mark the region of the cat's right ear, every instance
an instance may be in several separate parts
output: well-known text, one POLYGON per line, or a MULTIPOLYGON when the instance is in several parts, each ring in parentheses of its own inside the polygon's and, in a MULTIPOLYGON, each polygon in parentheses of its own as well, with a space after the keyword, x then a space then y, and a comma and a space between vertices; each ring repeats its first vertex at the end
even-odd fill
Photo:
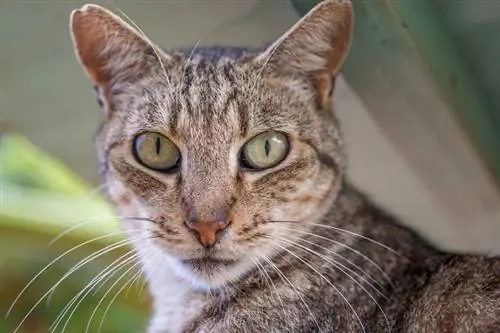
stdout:
POLYGON ((100 94, 99 98, 104 102, 104 109, 106 109, 106 97, 116 84, 131 81, 150 69, 153 64, 158 65, 158 60, 167 61, 171 58, 164 53, 156 46, 120 18, 109 11, 97 5, 86 5, 81 8, 73 11, 70 18, 70 29, 76 55, 89 78, 90 78, 100 94))
POLYGON ((352 37, 354 17, 352 6, 350 0, 324 0, 319 3, 294 26, 285 33, 282 37, 256 58, 256 62, 261 63, 263 68, 271 72, 286 73, 305 76, 310 80, 315 91, 318 105, 328 109, 334 84, 334 79, 338 74, 347 55, 350 47, 352 37))

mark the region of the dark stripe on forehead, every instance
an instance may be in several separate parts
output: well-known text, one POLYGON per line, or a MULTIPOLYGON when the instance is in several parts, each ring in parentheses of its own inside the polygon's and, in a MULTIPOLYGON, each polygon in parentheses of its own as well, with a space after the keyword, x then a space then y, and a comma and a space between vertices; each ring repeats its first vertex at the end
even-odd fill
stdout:
POLYGON ((173 101, 169 111, 170 115, 169 120, 169 125, 168 123, 170 134, 176 136, 177 134, 178 122, 180 109, 180 105, 175 101, 173 101))
POLYGON ((210 82, 212 86, 216 91, 221 85, 221 83, 219 79, 219 73, 221 69, 220 68, 217 63, 211 63, 207 71, 210 82))
POLYGON ((230 64, 225 64, 223 67, 223 71, 225 79, 229 82, 231 87, 232 91, 229 96, 225 106, 227 109, 231 104, 232 100, 234 100, 238 115, 240 133, 242 137, 246 136, 248 132, 248 126, 249 121, 248 116, 248 111, 247 106, 243 107, 240 102, 239 104, 237 99, 238 95, 238 87, 235 82, 234 74, 232 73, 232 69, 230 64))
POLYGON ((197 79, 203 79, 200 81, 204 81, 208 80, 208 74, 207 76, 209 65, 208 67, 207 61, 202 59, 202 60, 199 61, 196 66, 196 73, 197 79))
POLYGON ((221 111, 221 115, 222 117, 227 116, 228 112, 229 112, 229 108, 233 105, 237 108, 238 108, 238 106, 236 102, 236 91, 233 89, 231 89, 231 90, 227 95, 226 99, 224 103, 221 111))
POLYGON ((198 85, 200 95, 198 96, 201 100, 197 101, 197 108, 201 113, 194 116, 203 117, 204 121, 209 125, 214 121, 214 117, 216 114, 216 110, 214 110, 214 101, 212 95, 214 91, 214 85, 212 80, 213 76, 213 67, 211 63, 205 60, 200 60, 196 67, 196 71, 195 84, 198 85))
POLYGON ((183 78, 182 76, 181 98, 184 98, 186 104, 186 108, 188 113, 191 113, 192 109, 192 107, 190 99, 190 90, 191 86, 193 83, 193 69, 191 64, 186 64, 184 71, 183 78))

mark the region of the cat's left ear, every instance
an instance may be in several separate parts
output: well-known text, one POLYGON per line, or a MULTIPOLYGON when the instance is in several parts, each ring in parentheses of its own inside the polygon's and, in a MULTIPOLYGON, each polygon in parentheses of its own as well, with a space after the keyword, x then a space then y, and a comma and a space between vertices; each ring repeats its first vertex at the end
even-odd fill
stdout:
POLYGON ((339 73, 350 47, 352 36, 354 16, 351 3, 347 0, 326 0, 317 5, 294 26, 264 52, 257 57, 256 61, 260 62, 265 65, 268 70, 295 75, 305 75, 312 83, 316 93, 318 104, 322 107, 329 107, 330 99, 334 84, 334 79, 339 73))
POLYGON ((115 85, 125 82, 129 83, 146 73, 155 66, 159 66, 159 61, 168 62, 171 58, 120 18, 109 11, 97 5, 86 5, 81 8, 72 12, 70 20, 70 29, 76 54, 85 71, 99 91, 105 103, 107 95, 115 85))

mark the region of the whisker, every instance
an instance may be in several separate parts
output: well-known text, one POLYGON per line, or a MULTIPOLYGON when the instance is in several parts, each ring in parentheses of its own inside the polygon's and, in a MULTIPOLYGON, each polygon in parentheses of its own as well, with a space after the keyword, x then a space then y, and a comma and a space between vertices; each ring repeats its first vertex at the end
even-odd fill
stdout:
MULTIPOLYGON (((68 234, 88 224, 93 223, 99 222, 103 220, 109 219, 118 220, 135 220, 155 223, 157 222, 149 218, 145 218, 130 216, 104 216, 100 217, 91 217, 77 220, 69 222, 70 224, 75 223, 79 223, 63 231, 52 239, 48 244, 49 247, 68 234)), ((124 230, 123 233, 127 233, 124 230)))
MULTIPOLYGON (((67 273, 60 279, 43 295, 39 299, 31 308, 28 312, 23 318, 19 324, 13 332, 16 333, 20 328, 24 322, 40 303, 58 287, 68 276, 79 268, 84 266, 80 264, 78 268, 74 269, 67 273)), ((86 262, 87 263, 95 259, 120 247, 129 244, 139 239, 129 239, 131 240, 126 240, 115 243, 106 247, 106 251, 99 250, 99 255, 94 254, 92 259, 87 259, 86 262)), ((103 237, 105 236, 100 236, 103 237)))
POLYGON ((139 287, 138 297, 140 298, 145 287, 147 283, 147 279, 146 281, 145 277, 142 283, 140 289, 139 287))
POLYGON ((100 300, 95 307, 95 308, 89 320, 87 327, 85 331, 87 333, 90 327, 92 320, 100 306, 109 294, 126 275, 135 268, 137 268, 140 263, 138 261, 134 263, 127 269, 125 271, 108 289, 104 295, 102 296, 100 300))
MULTIPOLYGON (((127 286, 128 285, 132 285, 136 278, 140 276, 141 276, 142 272, 139 267, 137 272, 125 283, 123 285, 114 296, 111 300, 107 306, 105 310, 99 326, 98 333, 102 332, 102 328, 107 314, 111 307, 114 302, 121 293, 127 286)), ((137 267, 137 265, 133 267, 137 267)))
POLYGON ((134 250, 131 250, 117 259, 96 276, 80 291, 75 295, 72 298, 61 311, 56 319, 51 326, 51 332, 53 333, 61 323, 65 316, 71 309, 76 302, 78 302, 73 309, 68 318, 65 325, 66 326, 74 313, 79 306, 95 287, 99 284, 105 283, 104 279, 108 276, 112 276, 118 272, 122 268, 134 260, 135 257, 134 250))
POLYGON ((354 232, 346 229, 341 228, 328 225, 310 222, 300 221, 286 221, 276 220, 272 220, 268 222, 277 223, 283 222, 284 223, 292 223, 307 224, 336 231, 340 233, 344 233, 361 238, 379 246, 401 257, 408 261, 408 259, 398 252, 390 247, 371 238, 354 232))
POLYGON ((77 224, 63 231, 54 237, 48 244, 49 247, 53 245, 55 243, 60 239, 73 231, 91 223, 93 223, 101 221, 107 219, 117 219, 117 217, 103 216, 101 217, 91 217, 68 222, 70 224, 77 223, 77 224))
POLYGON ((346 303, 349 307, 355 316, 359 323, 361 327, 363 332, 366 333, 366 330, 359 316, 352 305, 348 300, 337 287, 312 265, 303 259, 301 258, 292 251, 281 245, 272 238, 268 237, 269 239, 274 241, 276 245, 276 246, 280 247, 283 251, 285 251, 307 266, 319 275, 323 280, 329 284, 346 303))
POLYGON ((131 283, 130 283, 128 288, 125 294, 125 299, 128 299, 128 296, 131 290, 135 283, 136 285, 142 276, 143 278, 143 274, 138 274, 131 283))
MULTIPOLYGON (((314 253, 326 260, 330 262, 331 259, 333 265, 340 270, 350 278, 354 280, 351 275, 345 273, 344 269, 353 274, 361 280, 369 285, 373 289, 382 297, 387 300, 387 296, 375 286, 362 275, 348 267, 337 261, 324 255, 322 255, 315 251, 311 249, 314 253)), ((328 252, 333 254, 334 252, 329 249, 304 239, 299 238, 301 237, 287 236, 294 239, 305 242, 312 245, 322 249, 328 252)), ((363 271, 361 270, 363 273, 373 281, 374 279, 363 271)), ((296 242, 292 242, 301 247, 308 248, 296 242)), ((375 283, 381 288, 384 288, 379 283, 378 284, 375 279, 375 283)), ((285 236, 282 240, 288 241, 285 236)), ((359 268, 356 264, 355 266, 359 268)))
MULTIPOLYGON (((75 302, 78 302, 72 311, 65 325, 66 326, 73 314, 79 306, 84 300, 92 291, 94 288, 94 295, 120 270, 131 262, 137 259, 143 252, 132 249, 114 261, 88 283, 86 287, 82 289, 79 293, 75 295, 72 299, 65 307, 61 312, 60 316, 63 315, 59 321, 61 321, 66 313, 68 312, 75 302), (125 260, 124 258, 128 256, 125 260), (78 298, 80 298, 79 302, 78 298)), ((151 239, 156 237, 148 237, 144 239, 151 239)), ((91 320, 95 314, 93 312, 91 320)), ((59 325, 59 323, 55 326, 59 325)))
MULTIPOLYGON (((258 271, 262 272, 268 286, 268 288, 273 290, 277 297, 280 303, 283 310, 283 313, 285 319, 286 317, 286 313, 284 303, 272 279, 271 279, 264 266, 260 263, 258 258, 254 258, 253 256, 250 256, 250 258, 254 263, 258 269, 258 271)), ((250 251, 254 252, 252 249, 250 251)))
POLYGON ((290 286, 294 291, 299 298, 311 316, 311 317, 315 323, 318 328, 319 332, 321 333, 321 330, 319 325, 312 311, 305 301, 302 295, 286 276, 272 261, 270 258, 254 249, 254 253, 268 263, 269 266, 276 271, 276 272, 280 277, 283 282, 284 283, 290 285, 290 286))
MULTIPOLYGON (((98 332, 100 333, 102 330, 103 324, 107 314, 112 305, 116 299, 125 288, 126 288, 127 284, 132 285, 136 279, 142 275, 142 272, 140 266, 140 261, 138 261, 135 266, 135 267, 139 267, 137 273, 128 280, 118 291, 111 300, 107 306, 104 312, 100 323, 98 332)), ((153 256, 149 258, 148 263, 154 262, 157 259, 158 255, 153 255, 153 256)), ((91 318, 87 327, 87 328, 90 326, 91 318)), ((96 310, 99 306, 99 304, 96 308, 96 310)), ((85 333, 89 332, 87 331, 87 329, 85 333)))
MULTIPOLYGON (((284 238, 279 237, 278 239, 287 243, 293 246, 298 247, 326 261, 331 264, 338 269, 343 273, 364 291, 382 313, 385 319, 389 332, 391 331, 389 321, 384 311, 377 301, 367 289, 360 283, 349 274, 342 269, 338 267, 338 263, 332 259, 319 253, 319 252, 313 250, 296 242, 288 240, 284 238)), ((371 284, 364 279, 363 280, 367 283, 385 299, 387 300, 387 297, 371 284)), ((358 276, 359 278, 359 273, 358 276)))
POLYGON ((96 241, 115 236, 120 234, 124 232, 117 232, 109 234, 102 236, 96 237, 92 239, 79 244, 61 254, 44 267, 40 272, 35 275, 21 291, 15 299, 9 308, 6 314, 5 318, 8 317, 19 300, 26 291, 36 280, 39 277, 49 268, 61 259, 70 253, 86 245, 96 241))
POLYGON ((99 193, 105 188, 112 185, 114 183, 120 183, 116 180, 109 180, 105 182, 94 188, 88 192, 86 193, 85 197, 91 198, 95 195, 99 193))
MULTIPOLYGON (((132 238, 133 239, 125 239, 109 245, 89 255, 82 259, 76 264, 68 270, 66 274, 60 279, 63 280, 80 268, 86 264, 96 259, 101 256, 121 247, 131 244, 135 241, 140 240, 132 238)), ((50 301, 51 295, 56 291, 55 287, 49 296, 50 301)), ((148 238, 143 238, 146 239, 148 238)))
MULTIPOLYGON (((294 232, 298 232, 303 234, 312 236, 317 238, 322 239, 346 249, 347 249, 358 255, 364 259, 369 263, 375 267, 384 277, 393 288, 394 285, 390 278, 384 270, 374 261, 366 255, 359 251, 343 243, 317 234, 296 229, 279 226, 280 228, 294 232)), ((352 265, 359 268, 359 266, 355 264, 350 260, 340 255, 334 251, 328 250, 333 255, 337 256, 341 258, 352 265)), ((378 285, 383 288, 380 283, 372 278, 374 283, 378 285)))

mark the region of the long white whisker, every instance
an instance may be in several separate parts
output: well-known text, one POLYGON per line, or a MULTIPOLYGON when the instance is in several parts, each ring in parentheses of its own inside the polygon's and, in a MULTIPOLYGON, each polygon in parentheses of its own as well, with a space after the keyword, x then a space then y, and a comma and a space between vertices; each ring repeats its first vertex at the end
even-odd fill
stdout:
MULTIPOLYGON (((103 314, 99 327, 98 332, 102 332, 102 329, 106 316, 112 305, 116 299, 127 286, 128 285, 132 285, 134 280, 138 277, 141 276, 142 272, 139 268, 138 271, 125 283, 123 285, 114 296, 109 303, 106 308, 103 314)), ((137 265, 133 267, 137 267, 137 265)))
MULTIPOLYGON (((319 256, 324 259, 331 263, 345 274, 354 281, 353 277, 344 271, 345 270, 353 274, 361 280, 366 283, 378 293, 382 298, 387 299, 384 293, 369 281, 362 275, 348 267, 337 261, 333 259, 326 256, 322 255, 315 251, 295 242, 292 242, 297 246, 301 246, 299 247, 310 249, 307 251, 312 251, 319 256)), ((333 254, 334 252, 329 249, 299 237, 287 236, 285 238, 281 238, 285 241, 290 241, 286 239, 288 237, 290 237, 296 240, 305 242, 311 245, 315 246, 333 254)), ((383 287, 381 286, 377 283, 378 287, 383 287)), ((370 277, 367 273, 366 276, 370 277)))
MULTIPOLYGON (((122 286, 111 300, 106 308, 104 312, 100 323, 98 332, 100 333, 102 330, 103 324, 107 314, 112 305, 116 299, 125 288, 126 288, 127 284, 132 285, 136 279, 142 275, 142 272, 140 266, 140 262, 139 262, 137 263, 136 263, 135 267, 139 267, 138 272, 127 282, 122 286)), ((157 258, 158 255, 153 255, 153 256, 149 258, 148 263, 154 262, 157 258)), ((96 309, 98 308, 97 306, 96 309)), ((90 325, 90 320, 89 323, 90 325)))
MULTIPOLYGON (((131 244, 136 240, 134 239, 125 239, 107 246, 95 252, 90 254, 81 260, 67 271, 61 279, 61 281, 65 279, 74 272, 86 264, 92 261, 101 256, 121 247, 131 244)), ((55 292, 56 288, 54 288, 49 296, 49 301, 52 294, 55 292)), ((57 283, 56 285, 53 287, 57 287, 57 283)))
MULTIPOLYGON (((260 263, 258 258, 253 258, 253 256, 250 256, 250 258, 255 264, 258 269, 258 270, 262 272, 269 288, 273 290, 277 297, 280 303, 283 310, 283 313, 285 319, 286 317, 286 313, 284 303, 274 283, 267 272, 264 266, 260 263)), ((252 249, 250 251, 254 252, 252 249)))
MULTIPOLYGON (((109 294, 120 281, 132 270, 137 267, 141 263, 138 261, 134 263, 127 269, 125 271, 108 289, 104 295, 103 295, 93 311, 86 328, 85 333, 87 333, 90 327, 92 320, 103 301, 104 301, 109 294)), ((137 258, 138 256, 134 257, 137 258)))
POLYGON ((125 299, 127 299, 132 287, 136 284, 137 284, 140 279, 143 275, 141 274, 137 274, 133 281, 129 284, 129 288, 128 286, 126 293, 125 291, 125 299))
POLYGON ((74 231, 75 230, 80 228, 91 223, 93 223, 101 221, 107 219, 116 219, 116 217, 104 216, 102 217, 92 217, 79 220, 70 222, 71 224, 76 223, 78 223, 77 224, 63 231, 54 237, 48 244, 49 248, 51 246, 64 236, 74 231))
POLYGON ((124 232, 117 232, 106 235, 97 237, 90 240, 84 242, 66 251, 62 254, 57 257, 44 267, 40 272, 35 275, 21 291, 15 299, 9 308, 7 312, 5 317, 8 317, 19 300, 26 291, 36 280, 39 277, 49 268, 61 259, 70 253, 86 245, 96 241, 115 236, 120 234, 124 232))
MULTIPOLYGON (((76 295, 73 298, 66 306, 61 313, 60 316, 62 315, 61 320, 71 307, 78 299, 81 295, 81 298, 76 305, 66 322, 65 328, 73 314, 86 297, 91 293, 93 289, 97 287, 94 291, 95 295, 100 289, 103 286, 122 268, 132 261, 137 259, 142 253, 142 251, 137 251, 132 249, 114 261, 104 270, 95 277, 92 281, 88 283, 86 287, 83 289, 76 295), (130 258, 122 259, 128 256, 130 258), (98 286, 100 283, 100 287, 98 286)), ((90 322, 95 314, 96 313, 92 313, 92 314, 90 322)), ((153 237, 149 237, 144 239, 155 238, 153 237)))
MULTIPOLYGON (((137 217, 129 216, 102 216, 100 217, 89 217, 84 219, 80 219, 68 222, 70 224, 77 223, 77 224, 63 231, 53 238, 48 244, 49 248, 51 246, 63 237, 75 230, 80 228, 88 224, 93 223, 99 222, 103 220, 110 220, 108 219, 116 220, 123 219, 121 220, 132 219, 142 219, 137 217)), ((128 231, 123 231, 121 232, 125 233, 128 231)), ((146 218, 141 220, 147 220, 146 218)), ((139 231, 141 230, 136 230, 139 231)))
POLYGON ((83 194, 82 198, 91 198, 98 194, 105 188, 112 185, 114 183, 118 183, 118 181, 114 180, 110 180, 105 182, 104 182, 87 192, 83 194))
POLYGON ((147 280, 144 278, 140 288, 139 287, 138 297, 141 297, 142 293, 145 288, 147 284, 147 280))
MULTIPOLYGON (((382 313, 385 319, 388 329, 389 327, 389 332, 391 331, 389 321, 384 311, 377 301, 368 290, 351 275, 346 272, 342 268, 338 267, 338 263, 328 257, 323 255, 318 252, 311 249, 296 242, 287 240, 286 238, 279 237, 280 240, 286 242, 291 245, 302 249, 328 262, 338 269, 343 273, 364 291, 382 313)), ((385 299, 387 299, 387 297, 381 293, 381 292, 368 282, 369 281, 363 280, 367 283, 385 299)))
POLYGON ((398 252, 390 247, 371 238, 354 232, 346 229, 341 228, 328 225, 310 222, 300 221, 301 222, 295 221, 281 221, 278 220, 274 221, 269 221, 272 222, 295 223, 299 223, 308 224, 322 228, 325 228, 336 231, 340 233, 344 233, 361 238, 386 249, 387 250, 397 255, 406 260, 408 260, 408 259, 398 252))
POLYGON ((317 327, 320 332, 321 333, 320 327, 312 311, 306 302, 302 295, 286 276, 267 256, 261 253, 254 249, 254 253, 259 257, 266 261, 270 266, 270 267, 274 269, 280 277, 284 283, 288 283, 300 299, 303 304, 311 316, 317 327))
MULTIPOLYGON (((138 282, 141 278, 141 276, 144 280, 143 284, 141 284, 141 288, 143 288, 145 283, 147 282, 145 277, 144 274, 141 274, 137 276, 137 277, 132 283, 129 287, 125 295, 125 298, 127 298, 131 288, 133 285, 138 283, 138 282)), ((147 259, 150 259, 145 262, 144 263, 144 268, 155 261, 159 255, 157 254, 155 254, 147 259)), ((140 292, 143 290, 140 290, 137 295, 139 298, 141 294, 140 292)), ((142 273, 142 268, 141 271, 142 273)))
POLYGON ((66 322, 66 324, 69 322, 73 314, 79 306, 83 301, 97 285, 101 283, 106 283, 102 281, 108 276, 112 276, 131 261, 133 260, 135 255, 133 250, 131 250, 126 253, 114 261, 109 265, 101 272, 90 281, 82 290, 72 297, 72 298, 61 311, 57 318, 53 323, 50 328, 52 332, 56 332, 55 331, 64 318, 64 317, 77 301, 78 302, 66 322))
MULTIPOLYGON (((313 266, 309 263, 294 253, 294 252, 283 246, 274 240, 276 245, 277 246, 288 253, 307 266, 319 275, 323 280, 329 284, 346 303, 349 307, 355 316, 359 323, 362 329, 362 331, 366 333, 366 330, 358 314, 348 300, 336 286, 329 280, 319 271, 313 266)), ((273 238, 269 237, 270 240, 273 240, 273 238)))
MULTIPOLYGON (((40 298, 31 308, 28 312, 23 318, 19 324, 13 332, 16 333, 20 328, 24 322, 39 304, 59 286, 68 276, 77 269, 73 269, 72 271, 67 273, 52 287, 43 295, 40 298)), ((131 243, 137 239, 131 239, 129 240, 125 240, 129 242, 120 241, 118 245, 116 243, 112 245, 113 247, 108 246, 106 251, 102 252, 98 255, 94 255, 91 260, 87 260, 86 262, 89 262, 119 247, 124 246, 131 243)))
MULTIPOLYGON (((317 238, 322 239, 346 249, 347 249, 358 255, 364 259, 369 263, 375 267, 384 277, 389 283, 392 287, 394 286, 390 278, 384 270, 375 262, 370 258, 361 252, 343 243, 317 234, 296 229, 279 226, 279 228, 290 231, 295 232, 301 233, 305 235, 309 235, 317 238)), ((327 250, 333 255, 337 256, 341 258, 352 265, 358 268, 358 266, 348 259, 331 250, 327 250)), ((371 280, 378 285, 383 289, 379 282, 373 279, 371 280)))

